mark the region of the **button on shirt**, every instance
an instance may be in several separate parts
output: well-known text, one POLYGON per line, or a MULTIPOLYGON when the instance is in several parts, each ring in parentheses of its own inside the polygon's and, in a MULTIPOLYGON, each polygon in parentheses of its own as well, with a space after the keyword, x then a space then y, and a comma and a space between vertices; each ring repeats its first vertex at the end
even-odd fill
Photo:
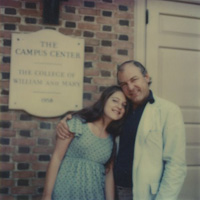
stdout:
POLYGON ((114 170, 115 184, 119 186, 126 187, 132 187, 132 174, 133 160, 135 141, 137 131, 139 123, 147 102, 152 103, 154 103, 154 100, 153 95, 151 90, 147 99, 144 103, 144 104, 138 107, 134 110, 131 108, 125 121, 123 125, 122 133, 120 136, 119 150, 117 156, 115 163, 114 170))

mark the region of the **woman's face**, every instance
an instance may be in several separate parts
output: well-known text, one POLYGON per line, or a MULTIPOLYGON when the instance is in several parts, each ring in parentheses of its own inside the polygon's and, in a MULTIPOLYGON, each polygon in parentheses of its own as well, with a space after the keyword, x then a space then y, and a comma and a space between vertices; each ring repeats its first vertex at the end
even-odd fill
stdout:
POLYGON ((114 120, 118 120, 122 118, 125 113, 125 108, 127 103, 125 95, 120 91, 116 91, 118 92, 113 93, 108 99, 104 107, 104 117, 112 121, 114 120))

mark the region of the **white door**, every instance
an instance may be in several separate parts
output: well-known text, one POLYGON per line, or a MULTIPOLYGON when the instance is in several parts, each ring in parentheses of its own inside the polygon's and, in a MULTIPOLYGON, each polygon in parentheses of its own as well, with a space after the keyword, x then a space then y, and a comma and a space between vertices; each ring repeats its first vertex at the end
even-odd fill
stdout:
POLYGON ((195 200, 200 199, 200 5, 179 2, 151 0, 147 0, 147 6, 149 18, 148 23, 146 26, 146 66, 153 81, 152 88, 155 93, 164 98, 172 101, 180 106, 182 110, 186 127, 186 138, 187 142, 186 157, 188 168, 188 173, 186 179, 179 197, 180 200, 195 200))

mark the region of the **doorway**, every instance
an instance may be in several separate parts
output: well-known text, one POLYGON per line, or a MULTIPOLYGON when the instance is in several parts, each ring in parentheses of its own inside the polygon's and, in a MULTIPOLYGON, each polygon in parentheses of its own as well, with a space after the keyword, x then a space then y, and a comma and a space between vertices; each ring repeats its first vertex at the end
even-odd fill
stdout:
POLYGON ((179 105, 183 114, 186 130, 186 157, 188 168, 187 176, 180 194, 179 197, 180 200, 193 200, 200 199, 200 130, 200 1, 191 1, 186 2, 180 1, 148 0, 135 0, 135 41, 134 59, 140 61, 146 66, 153 81, 152 88, 154 93, 179 105))

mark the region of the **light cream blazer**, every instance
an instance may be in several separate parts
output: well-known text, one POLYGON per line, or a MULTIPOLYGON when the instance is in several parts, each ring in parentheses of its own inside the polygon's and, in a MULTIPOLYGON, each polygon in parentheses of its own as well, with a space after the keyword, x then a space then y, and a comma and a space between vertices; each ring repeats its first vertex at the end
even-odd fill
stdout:
MULTIPOLYGON (((176 200, 182 186, 186 173, 185 150, 185 128, 181 112, 178 106, 170 102, 154 96, 155 100, 153 104, 148 103, 146 106, 139 124, 135 144, 133 167, 133 188, 134 200, 176 200)), ((119 137, 115 140, 119 143, 119 137)))

